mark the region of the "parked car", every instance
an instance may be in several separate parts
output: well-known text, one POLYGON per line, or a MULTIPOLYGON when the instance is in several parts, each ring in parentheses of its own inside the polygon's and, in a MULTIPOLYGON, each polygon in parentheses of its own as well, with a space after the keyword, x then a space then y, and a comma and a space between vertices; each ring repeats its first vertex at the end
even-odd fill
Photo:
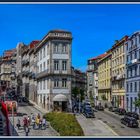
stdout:
POLYGON ((138 122, 135 118, 127 116, 125 116, 125 117, 121 119, 121 123, 127 126, 128 127, 137 127, 135 128, 139 127, 139 123, 138 122))
POLYGON ((97 105, 99 106, 95 106, 95 109, 100 111, 104 111, 104 107, 101 105, 97 105))
POLYGON ((136 119, 137 120, 139 120, 139 115, 135 112, 126 112, 126 116, 132 117, 136 119))
POLYGON ((126 110, 122 108, 119 108, 118 110, 118 114, 121 115, 125 115, 126 114, 126 110))
POLYGON ((83 113, 86 118, 94 118, 95 116, 93 110, 91 108, 87 108, 83 110, 85 111, 83 113))
POLYGON ((114 110, 114 113, 118 114, 119 110, 119 108, 117 106, 114 110))
POLYGON ((112 107, 112 106, 107 109, 112 112, 113 112, 117 110, 117 107, 112 107))

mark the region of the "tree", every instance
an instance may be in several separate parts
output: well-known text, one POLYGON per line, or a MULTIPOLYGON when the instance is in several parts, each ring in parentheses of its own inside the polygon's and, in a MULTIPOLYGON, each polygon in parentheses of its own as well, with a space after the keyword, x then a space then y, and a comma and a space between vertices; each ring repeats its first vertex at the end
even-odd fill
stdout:
POLYGON ((140 111, 140 91, 138 94, 138 99, 134 102, 132 102, 136 105, 135 106, 139 108, 140 111))
POLYGON ((76 98, 78 97, 78 99, 80 95, 80 99, 81 101, 84 100, 85 96, 84 94, 84 90, 77 87, 74 87, 72 90, 72 95, 75 99, 76 98))
POLYGON ((72 96, 75 98, 79 95, 80 91, 77 87, 74 87, 72 90, 72 96))

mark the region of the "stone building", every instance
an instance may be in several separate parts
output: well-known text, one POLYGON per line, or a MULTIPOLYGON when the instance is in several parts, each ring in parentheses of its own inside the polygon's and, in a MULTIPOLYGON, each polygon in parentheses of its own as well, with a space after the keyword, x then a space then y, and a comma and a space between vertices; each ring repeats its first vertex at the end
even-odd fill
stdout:
POLYGON ((25 98, 29 99, 29 73, 30 75, 29 66, 29 53, 30 47, 25 45, 22 49, 22 96, 27 97, 25 98))
POLYGON ((52 30, 40 41, 36 48, 37 62, 37 86, 38 84, 37 91, 37 104, 44 108, 48 111, 55 110, 60 110, 65 111, 69 109, 71 109, 71 52, 72 36, 71 32, 60 30, 52 30))
POLYGON ((93 98, 95 104, 97 105, 98 103, 98 68, 97 64, 100 59, 104 56, 105 56, 105 54, 101 54, 103 55, 100 55, 96 57, 89 59, 88 62, 87 78, 87 92, 88 98, 93 98))
POLYGON ((40 41, 32 41, 29 46, 30 46, 29 55, 29 73, 30 71, 29 76, 29 100, 30 100, 37 103, 37 81, 36 77, 37 69, 37 61, 36 57, 35 50, 36 47, 39 42, 40 41))
POLYGON ((15 88, 16 84, 15 86, 15 79, 16 81, 15 76, 16 76, 15 72, 16 58, 16 50, 14 49, 10 50, 8 50, 4 51, 4 53, 1 59, 0 68, 0 76, 1 86, 3 86, 6 88, 4 89, 15 88))

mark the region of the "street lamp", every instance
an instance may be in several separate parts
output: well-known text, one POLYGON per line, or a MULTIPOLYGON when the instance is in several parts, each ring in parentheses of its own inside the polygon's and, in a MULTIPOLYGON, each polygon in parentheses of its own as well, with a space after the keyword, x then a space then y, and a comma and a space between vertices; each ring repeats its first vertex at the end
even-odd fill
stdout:
POLYGON ((14 111, 13 102, 12 104, 12 115, 13 127, 13 135, 14 133, 14 125, 15 127, 14 122, 14 111))

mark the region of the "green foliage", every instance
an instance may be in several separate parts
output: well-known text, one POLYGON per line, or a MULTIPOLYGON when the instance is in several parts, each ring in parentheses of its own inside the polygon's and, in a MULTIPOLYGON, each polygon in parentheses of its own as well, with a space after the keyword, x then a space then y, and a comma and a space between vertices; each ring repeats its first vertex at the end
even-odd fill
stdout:
POLYGON ((78 98, 80 94, 80 99, 81 101, 84 100, 85 96, 84 94, 84 90, 76 87, 75 86, 72 90, 72 95, 75 99, 78 95, 78 98))
POLYGON ((139 99, 135 101, 134 104, 138 107, 140 107, 140 99, 139 99))
POLYGON ((45 115, 45 116, 47 120, 48 121, 49 121, 51 125, 60 135, 61 136, 82 136, 84 135, 83 131, 81 127, 77 121, 74 115, 72 114, 65 113, 59 112, 51 112, 53 113, 49 113, 45 115))
POLYGON ((80 92, 79 88, 76 87, 72 89, 72 93, 73 97, 77 97, 80 93, 80 92))

